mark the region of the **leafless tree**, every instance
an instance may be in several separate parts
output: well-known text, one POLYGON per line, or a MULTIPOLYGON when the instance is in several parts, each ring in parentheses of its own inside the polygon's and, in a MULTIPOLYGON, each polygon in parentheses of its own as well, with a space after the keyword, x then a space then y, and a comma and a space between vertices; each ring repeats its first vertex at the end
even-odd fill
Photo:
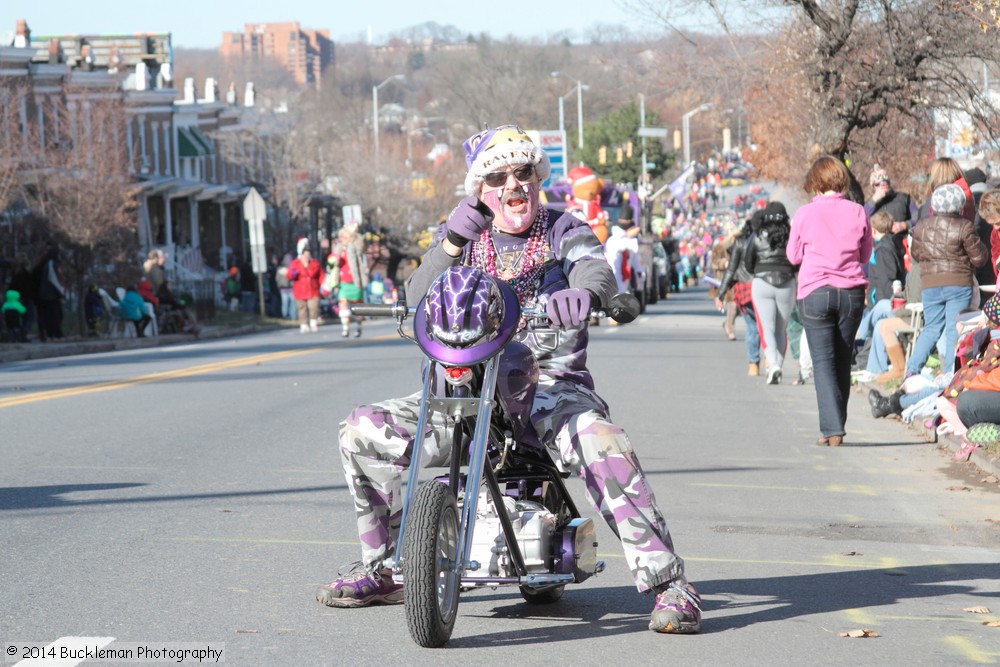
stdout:
MULTIPOLYGON (((44 147, 35 151, 37 163, 28 192, 30 204, 47 222, 52 241, 62 246, 66 277, 81 303, 86 289, 105 266, 131 266, 135 264, 135 187, 131 182, 125 132, 126 116, 122 94, 114 89, 103 91, 80 91, 67 87, 55 108, 45 106, 45 127, 50 129, 43 139, 37 126, 32 129, 32 145, 44 147), (60 127, 58 135, 52 130, 60 127)), ((80 330, 84 330, 84 312, 79 308, 80 330)))
POLYGON ((223 99, 231 84, 235 90, 238 103, 242 105, 246 84, 251 81, 258 92, 258 105, 266 108, 274 106, 296 94, 297 88, 289 74, 277 60, 268 57, 237 59, 239 58, 224 58, 217 50, 176 48, 175 53, 175 86, 182 92, 185 78, 193 78, 197 90, 202 90, 207 77, 214 78, 218 83, 223 99))
MULTIPOLYGON (((964 13, 943 8, 936 0, 784 0, 763 4, 771 10, 772 39, 765 41, 763 57, 750 57, 740 48, 740 27, 727 22, 730 16, 716 0, 678 0, 665 3, 642 0, 630 3, 633 10, 650 12, 669 30, 680 31, 669 19, 696 8, 713 14, 731 42, 725 57, 759 92, 775 87, 784 94, 779 98, 792 118, 780 119, 781 108, 772 108, 765 114, 747 106, 758 128, 769 123, 788 131, 770 133, 785 138, 792 153, 785 152, 786 158, 798 159, 801 171, 805 157, 818 151, 869 163, 884 156, 864 152, 887 147, 870 137, 885 136, 885 129, 901 124, 912 132, 928 131, 927 119, 933 110, 960 110, 969 114, 984 136, 996 139, 1000 132, 996 109, 991 107, 979 84, 977 63, 999 61, 1000 43, 993 35, 985 35, 964 13), (782 86, 782 80, 796 82, 795 86, 782 86)), ((751 3, 740 3, 740 7, 750 12, 751 3)))
POLYGON ((950 9, 965 14, 978 23, 981 32, 1000 31, 1000 3, 996 0, 956 0, 950 3, 950 9))
MULTIPOLYGON (((27 143, 19 129, 21 125, 19 117, 20 100, 29 92, 27 86, 9 83, 0 86, 0 221, 0 258, 8 260, 23 252, 31 256, 36 254, 30 243, 29 226, 22 224, 24 209, 16 205, 23 199, 20 174, 29 169, 27 143)), ((8 276, 4 274, 4 269, 0 268, 0 282, 5 282, 8 276)))
POLYGON ((27 92, 23 86, 0 87, 0 212, 6 210, 13 202, 19 190, 19 182, 17 177, 18 169, 25 155, 25 148, 20 132, 16 131, 19 126, 19 121, 16 117, 20 105, 15 102, 27 92))

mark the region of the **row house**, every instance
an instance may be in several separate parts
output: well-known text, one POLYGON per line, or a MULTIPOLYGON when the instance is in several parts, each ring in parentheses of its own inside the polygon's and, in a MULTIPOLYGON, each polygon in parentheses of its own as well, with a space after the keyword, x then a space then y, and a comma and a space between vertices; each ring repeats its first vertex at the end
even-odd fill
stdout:
MULTIPOLYGON (((144 255, 151 248, 165 249, 169 257, 167 269, 178 284, 203 280, 249 259, 249 247, 241 203, 252 184, 265 180, 267 172, 266 155, 242 139, 244 118, 256 116, 251 83, 241 106, 237 105, 233 89, 221 100, 215 80, 207 79, 199 96, 192 80, 186 80, 180 92, 173 84, 170 34, 32 36, 25 22, 19 20, 14 45, 0 47, 0 133, 17 133, 30 152, 29 137, 43 137, 68 131, 58 127, 58 114, 44 114, 45 107, 86 105, 89 99, 115 89, 123 92, 126 114, 121 140, 126 142, 132 174, 138 186, 136 233, 144 255)), ((28 178, 29 170, 23 169, 21 178, 28 178)))

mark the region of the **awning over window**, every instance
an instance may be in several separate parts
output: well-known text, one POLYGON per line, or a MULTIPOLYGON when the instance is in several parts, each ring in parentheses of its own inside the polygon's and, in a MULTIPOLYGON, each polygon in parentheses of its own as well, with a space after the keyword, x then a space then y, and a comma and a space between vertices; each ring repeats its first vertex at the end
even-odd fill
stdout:
POLYGON ((212 143, 196 126, 178 127, 179 151, 179 156, 183 158, 193 158, 211 155, 215 153, 212 143))
POLYGON ((203 156, 206 154, 204 146, 194 139, 191 133, 191 128, 181 127, 178 130, 178 138, 179 142, 178 153, 181 158, 195 158, 203 156))
POLYGON ((200 129, 196 127, 190 127, 189 129, 193 138, 203 146, 206 155, 213 155, 215 152, 212 141, 202 133, 200 129))

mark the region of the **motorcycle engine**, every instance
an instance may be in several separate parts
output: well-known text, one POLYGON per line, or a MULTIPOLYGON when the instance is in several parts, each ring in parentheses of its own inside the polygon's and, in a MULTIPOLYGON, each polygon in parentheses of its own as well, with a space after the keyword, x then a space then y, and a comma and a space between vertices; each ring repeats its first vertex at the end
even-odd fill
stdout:
MULTIPOLYGON (((502 511, 506 512, 512 524, 525 562, 528 573, 551 572, 553 564, 553 537, 556 527, 556 517, 539 503, 504 497, 502 511)), ((481 563, 477 571, 466 571, 465 576, 473 578, 482 577, 512 577, 516 575, 506 544, 497 509, 490 499, 485 488, 480 494, 470 554, 470 559, 481 563)))

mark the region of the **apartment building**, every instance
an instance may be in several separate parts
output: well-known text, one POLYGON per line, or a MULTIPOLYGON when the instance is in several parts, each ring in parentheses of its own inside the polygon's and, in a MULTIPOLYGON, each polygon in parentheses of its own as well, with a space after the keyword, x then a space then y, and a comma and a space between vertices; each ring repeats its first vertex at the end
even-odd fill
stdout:
POLYGON ((334 63, 334 48, 327 29, 314 30, 301 28, 299 22, 245 24, 243 32, 224 32, 219 54, 227 58, 245 59, 271 57, 288 71, 298 85, 319 85, 322 73, 334 63))
MULTIPOLYGON (((50 111, 65 105, 86 114, 89 101, 119 93, 126 104, 123 125, 116 133, 126 143, 132 176, 138 187, 136 233, 142 249, 163 248, 170 257, 167 269, 177 284, 202 279, 250 257, 241 204, 251 184, 265 179, 269 166, 262 152, 240 138, 244 122, 257 118, 250 94, 242 107, 219 98, 215 81, 209 78, 198 96, 193 80, 186 80, 182 90, 173 87, 170 34, 96 35, 47 36, 33 34, 22 19, 13 46, 0 46, 0 133, 5 145, 17 147, 24 174, 31 172, 33 141, 58 141, 80 131, 90 131, 87 121, 69 127, 52 121, 60 116, 50 111)), ((0 256, 10 255, 10 248, 0 246, 0 256)), ((6 218, 0 210, 0 227, 6 218)))

